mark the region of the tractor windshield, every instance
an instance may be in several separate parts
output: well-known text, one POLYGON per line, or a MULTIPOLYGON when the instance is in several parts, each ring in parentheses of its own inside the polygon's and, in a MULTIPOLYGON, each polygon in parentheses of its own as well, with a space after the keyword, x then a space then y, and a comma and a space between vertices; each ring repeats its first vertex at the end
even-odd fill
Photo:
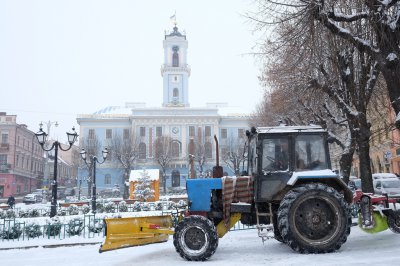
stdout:
POLYGON ((283 138, 279 138, 263 139, 263 153, 262 166, 264 171, 287 171, 289 168, 289 161, 288 146, 289 142, 287 137, 283 138))
POLYGON ((295 140, 295 159, 296 165, 295 167, 296 171, 314 170, 321 169, 328 169, 326 154, 325 144, 323 136, 317 135, 298 135, 295 140))

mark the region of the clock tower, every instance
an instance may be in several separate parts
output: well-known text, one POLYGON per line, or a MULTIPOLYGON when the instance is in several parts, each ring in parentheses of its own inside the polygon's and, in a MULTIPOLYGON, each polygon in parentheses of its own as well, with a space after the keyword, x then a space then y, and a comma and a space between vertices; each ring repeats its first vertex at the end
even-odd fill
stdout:
POLYGON ((187 53, 188 43, 185 35, 178 31, 176 24, 176 22, 172 32, 168 34, 165 34, 165 38, 163 42, 164 54, 164 63, 161 68, 161 74, 163 78, 163 107, 189 107, 188 96, 188 79, 190 75, 190 68, 187 62, 187 53))

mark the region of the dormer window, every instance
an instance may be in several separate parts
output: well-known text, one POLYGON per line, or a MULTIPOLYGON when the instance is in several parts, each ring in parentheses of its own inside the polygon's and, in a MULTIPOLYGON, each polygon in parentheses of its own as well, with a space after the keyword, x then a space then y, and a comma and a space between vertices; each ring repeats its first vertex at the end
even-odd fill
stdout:
POLYGON ((172 51, 173 49, 172 62, 172 66, 175 67, 179 67, 179 53, 178 55, 179 47, 177 46, 173 46, 172 51))

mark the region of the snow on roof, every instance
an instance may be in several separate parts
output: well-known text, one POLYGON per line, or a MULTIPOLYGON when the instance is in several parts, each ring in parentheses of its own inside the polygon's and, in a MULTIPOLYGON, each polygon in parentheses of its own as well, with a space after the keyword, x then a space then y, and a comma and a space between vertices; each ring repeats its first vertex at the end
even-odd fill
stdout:
POLYGON ((317 125, 303 126, 291 126, 281 125, 283 126, 269 127, 258 127, 257 130, 258 133, 279 133, 286 132, 284 133, 295 132, 325 132, 325 130, 321 127, 317 125))
POLYGON ((145 171, 149 174, 148 175, 152 181, 154 180, 158 180, 159 178, 159 169, 145 169, 141 170, 131 170, 130 176, 129 178, 129 182, 134 182, 138 181, 138 179, 142 177, 143 172, 145 171))
MULTIPOLYGON (((216 106, 217 109, 218 107, 218 114, 222 116, 249 116, 249 113, 247 112, 243 109, 239 107, 229 106, 216 106)), ((207 107, 212 107, 209 103, 207 107)))
POLYGON ((108 106, 92 114, 96 115, 113 114, 128 114, 128 115, 132 113, 131 108, 129 108, 118 106, 108 106))

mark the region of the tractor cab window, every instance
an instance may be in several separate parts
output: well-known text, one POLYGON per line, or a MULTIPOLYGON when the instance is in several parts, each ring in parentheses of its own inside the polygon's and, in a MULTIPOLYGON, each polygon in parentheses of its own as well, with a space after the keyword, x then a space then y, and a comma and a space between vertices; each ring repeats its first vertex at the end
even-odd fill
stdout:
POLYGON ((287 171, 289 168, 289 157, 288 148, 289 142, 288 138, 272 138, 270 139, 264 139, 263 142, 262 169, 265 171, 287 171))
POLYGON ((295 146, 295 160, 296 166, 295 164, 296 171, 316 170, 321 169, 327 169, 328 167, 325 148, 326 148, 323 136, 317 135, 301 135, 296 137, 295 146))

